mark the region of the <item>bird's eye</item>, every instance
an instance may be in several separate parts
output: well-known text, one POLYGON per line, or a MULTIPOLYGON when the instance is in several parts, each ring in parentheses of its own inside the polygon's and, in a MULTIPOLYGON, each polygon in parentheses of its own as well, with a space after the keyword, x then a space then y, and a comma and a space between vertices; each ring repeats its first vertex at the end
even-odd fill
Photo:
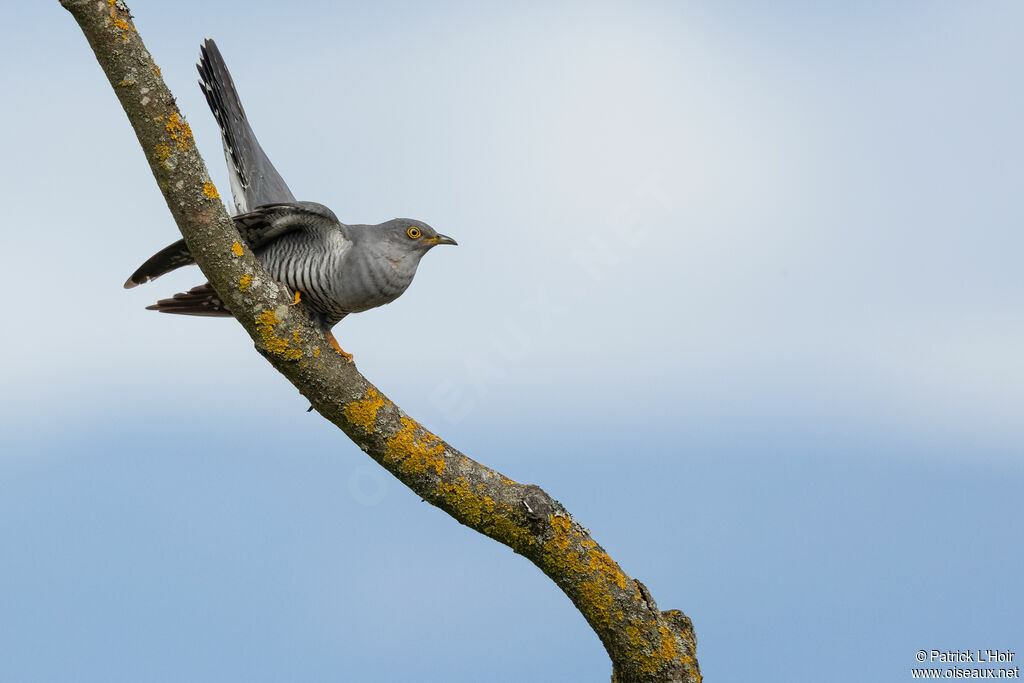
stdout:
POLYGON ((412 239, 418 239, 422 234, 420 229, 414 226, 409 226, 406 231, 407 235, 412 239))

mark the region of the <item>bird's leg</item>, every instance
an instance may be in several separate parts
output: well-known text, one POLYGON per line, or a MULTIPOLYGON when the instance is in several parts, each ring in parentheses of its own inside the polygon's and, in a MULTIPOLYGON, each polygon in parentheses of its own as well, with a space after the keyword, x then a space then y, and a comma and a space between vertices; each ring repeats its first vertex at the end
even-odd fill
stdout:
MULTIPOLYGON (((330 345, 334 349, 349 361, 353 362, 353 355, 344 351, 330 330, 325 331, 325 335, 330 345)), ((293 306, 299 304, 301 300, 301 296, 299 290, 295 290, 294 295, 294 301, 288 306, 293 306)))
POLYGON ((353 358, 353 355, 344 351, 340 346, 336 339, 333 335, 331 331, 325 331, 325 335, 330 345, 338 352, 351 362, 353 358))

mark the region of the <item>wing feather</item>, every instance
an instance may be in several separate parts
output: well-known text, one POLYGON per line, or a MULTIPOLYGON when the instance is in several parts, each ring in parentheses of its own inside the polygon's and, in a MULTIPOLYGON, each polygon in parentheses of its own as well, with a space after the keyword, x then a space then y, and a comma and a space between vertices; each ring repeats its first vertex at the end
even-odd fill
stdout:
MULTIPOLYGON (((233 219, 243 240, 255 253, 279 237, 293 231, 303 229, 315 232, 341 230, 342 226, 333 212, 323 205, 312 202, 291 202, 265 205, 245 214, 235 215, 233 219)), ((183 240, 179 240, 156 253, 138 268, 123 285, 126 289, 135 287, 181 267, 193 264, 194 260, 183 240)))

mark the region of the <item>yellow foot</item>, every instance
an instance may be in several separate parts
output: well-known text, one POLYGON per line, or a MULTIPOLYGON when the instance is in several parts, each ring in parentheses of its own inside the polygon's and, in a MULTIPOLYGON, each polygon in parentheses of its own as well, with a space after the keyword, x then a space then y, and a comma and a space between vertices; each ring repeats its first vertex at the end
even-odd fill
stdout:
POLYGON ((299 303, 301 299, 300 292, 296 290, 294 293, 294 299, 292 303, 288 306, 293 306, 299 303))
POLYGON ((343 356, 349 361, 352 362, 353 360, 353 355, 346 352, 342 349, 336 339, 330 331, 327 331, 325 335, 328 341, 332 347, 334 349, 343 356))

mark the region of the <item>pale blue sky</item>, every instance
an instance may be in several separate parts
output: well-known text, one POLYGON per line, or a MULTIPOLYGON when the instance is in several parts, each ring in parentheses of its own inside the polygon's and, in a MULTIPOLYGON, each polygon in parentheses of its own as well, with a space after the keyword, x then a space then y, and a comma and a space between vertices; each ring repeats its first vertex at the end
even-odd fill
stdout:
MULTIPOLYGON (((345 320, 334 332, 365 374, 409 412, 474 457, 561 499, 630 574, 646 582, 662 608, 681 608, 694 619, 707 680, 853 681, 907 679, 918 649, 1024 649, 1023 599, 1024 299, 1022 217, 1024 6, 1014 2, 782 3, 426 3, 138 3, 131 4, 137 25, 191 124, 219 188, 228 192, 218 133, 194 80, 199 41, 212 35, 224 52, 258 137, 298 197, 327 204, 349 223, 420 217, 461 244, 426 257, 412 289, 392 305, 345 320)), ((262 361, 236 323, 155 315, 143 306, 202 280, 192 269, 127 292, 120 285, 137 264, 178 235, 127 123, 76 25, 55 1, 22 3, 0 22, 0 87, 6 96, 0 189, 6 227, 0 489, 0 681, 441 681, 606 680, 611 670, 599 642, 561 593, 527 561, 459 526, 387 478, 262 361)))

